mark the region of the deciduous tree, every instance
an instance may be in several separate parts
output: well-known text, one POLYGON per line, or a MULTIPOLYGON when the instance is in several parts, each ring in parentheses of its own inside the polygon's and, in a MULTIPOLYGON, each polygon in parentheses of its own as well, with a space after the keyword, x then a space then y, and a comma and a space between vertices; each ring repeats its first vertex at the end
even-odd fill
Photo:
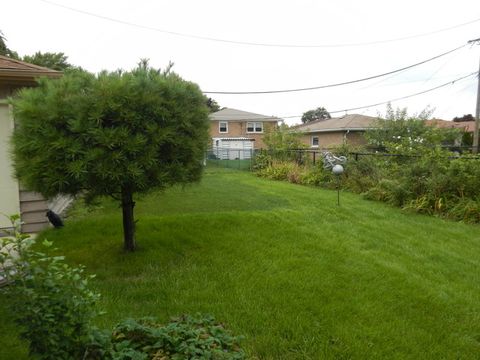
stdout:
POLYGON ((60 71, 64 71, 73 67, 74 66, 67 61, 68 57, 62 52, 58 53, 47 52, 45 53, 40 52, 36 52, 36 53, 32 55, 28 55, 24 56, 22 60, 29 63, 48 68, 54 70, 60 71))
POLYGON ((317 109, 311 110, 308 111, 303 114, 301 119, 302 123, 306 123, 317 120, 323 120, 330 119, 331 117, 330 113, 323 107, 318 107, 317 109))

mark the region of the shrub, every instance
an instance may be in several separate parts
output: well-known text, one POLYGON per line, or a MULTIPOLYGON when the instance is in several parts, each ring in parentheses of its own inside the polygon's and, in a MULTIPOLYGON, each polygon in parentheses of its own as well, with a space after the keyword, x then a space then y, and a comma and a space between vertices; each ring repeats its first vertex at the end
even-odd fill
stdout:
POLYGON ((273 161, 269 166, 265 168, 258 171, 256 175, 274 180, 286 180, 288 181, 292 179, 300 179, 299 174, 301 171, 299 165, 293 162, 283 161, 273 161))
MULTIPOLYGON (((71 359, 81 359, 90 340, 91 327, 90 322, 97 313, 94 306, 99 296, 88 288, 88 279, 93 276, 84 276, 82 267, 72 267, 64 263, 64 258, 60 256, 50 256, 42 252, 37 252, 32 250, 33 241, 30 237, 20 234, 17 226, 14 232, 14 237, 3 240, 3 244, 14 250, 7 254, 3 253, 0 259, 3 271, 1 275, 11 280, 13 284, 5 289, 11 297, 12 310, 21 329, 21 337, 29 342, 30 354, 36 358, 44 360, 71 359)), ((51 243, 44 241, 43 245, 51 248, 51 243)), ((18 226, 18 217, 11 218, 18 226)))
POLYGON ((239 344, 241 338, 232 336, 223 325, 218 323, 210 316, 199 316, 193 317, 184 315, 165 325, 161 325, 151 318, 146 318, 138 320, 130 319, 125 320, 116 326, 108 339, 101 333, 95 346, 91 346, 85 358, 89 360, 154 359, 160 359, 165 360, 172 359, 206 359, 225 360, 244 359, 245 355, 239 344))
POLYGON ((357 161, 350 157, 347 165, 343 183, 342 185, 349 190, 358 193, 363 193, 376 186, 383 177, 384 173, 383 167, 381 162, 373 156, 361 156, 357 161))
POLYGON ((257 171, 262 170, 266 168, 270 165, 272 160, 270 155, 264 150, 260 150, 260 152, 256 153, 253 159, 253 161, 252 170, 257 171))
POLYGON ((454 206, 447 210, 447 217, 452 219, 459 220, 463 221, 467 223, 480 223, 480 199, 470 199, 464 198, 456 202, 454 206))
POLYGON ((326 171, 321 165, 317 165, 310 168, 303 173, 302 179, 302 183, 306 185, 318 186, 327 187, 331 187, 334 181, 332 173, 330 171, 326 171))
MULTIPOLYGON (((10 295, 12 310, 21 329, 21 337, 29 342, 30 355, 39 360, 68 360, 72 359, 97 360, 133 360, 152 359, 163 360, 198 359, 229 360, 244 359, 245 355, 239 344, 241 337, 232 336, 221 323, 217 323, 211 316, 199 317, 182 316, 163 326, 150 319, 135 320, 127 319, 116 326, 113 332, 101 331, 91 326, 91 320, 99 313, 94 309, 99 295, 88 289, 88 280, 94 276, 84 276, 82 267, 72 267, 64 263, 64 256, 50 256, 42 252, 33 251, 32 246, 34 242, 30 237, 19 232, 19 215, 10 218, 14 224, 13 237, 0 238, 0 278, 13 283, 4 290, 10 295)), ((44 240, 43 245, 49 249, 52 244, 44 240)))
POLYGON ((401 206, 405 204, 408 200, 410 195, 407 189, 403 185, 400 181, 387 179, 382 179, 377 185, 365 193, 365 196, 367 199, 383 201, 396 206, 401 206))

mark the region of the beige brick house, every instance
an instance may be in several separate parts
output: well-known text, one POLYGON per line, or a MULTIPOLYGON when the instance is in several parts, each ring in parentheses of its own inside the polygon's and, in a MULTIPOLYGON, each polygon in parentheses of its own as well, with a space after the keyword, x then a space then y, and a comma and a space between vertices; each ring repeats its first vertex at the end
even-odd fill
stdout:
MULTIPOLYGON (((13 176, 13 170, 9 150, 9 141, 14 128, 14 123, 10 107, 8 103, 7 98, 23 87, 28 87, 36 85, 35 78, 42 76, 55 77, 60 77, 63 73, 13 59, 4 56, 0 56, 0 167, 1 171, 0 182, 0 214, 9 215, 16 214, 21 214, 22 221, 25 223, 22 227, 23 232, 36 232, 48 225, 45 215, 47 207, 47 202, 38 194, 24 189, 13 176)), ((0 218, 0 236, 3 229, 10 226, 8 219, 2 215, 0 218)))
POLYGON ((323 149, 346 144, 354 146, 367 144, 364 135, 365 131, 375 125, 377 118, 369 116, 355 114, 351 114, 340 117, 324 120, 318 120, 305 124, 299 125, 294 127, 295 131, 303 132, 302 142, 312 149, 323 149))
POLYGON ((218 158, 225 159, 243 159, 250 158, 254 149, 260 149, 265 147, 263 140, 265 133, 276 128, 278 123, 283 120, 273 116, 269 116, 238 110, 229 108, 225 108, 210 115, 211 124, 210 127, 210 132, 212 140, 212 151, 218 158))

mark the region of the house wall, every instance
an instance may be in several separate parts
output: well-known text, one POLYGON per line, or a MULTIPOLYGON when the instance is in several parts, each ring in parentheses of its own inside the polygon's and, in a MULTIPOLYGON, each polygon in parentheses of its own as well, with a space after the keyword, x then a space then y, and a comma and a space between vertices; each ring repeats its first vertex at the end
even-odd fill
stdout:
POLYGON ((13 176, 13 169, 10 162, 9 145, 10 137, 13 131, 13 120, 10 114, 9 106, 6 101, 0 99, 0 167, 1 171, 0 178, 0 228, 8 227, 11 225, 8 219, 4 215, 20 214, 19 190, 18 183, 13 176))
POLYGON ((236 137, 243 137, 253 139, 255 140, 254 147, 256 149, 265 148, 265 145, 263 141, 263 137, 265 133, 272 130, 277 126, 277 122, 263 122, 263 133, 247 133, 247 121, 228 121, 228 133, 219 133, 219 121, 211 121, 210 130, 210 135, 212 138, 221 137, 219 138, 236 137))
POLYGON ((345 131, 339 131, 335 132, 327 132, 309 133, 302 136, 301 139, 302 143, 303 143, 309 147, 311 147, 312 141, 312 137, 316 136, 320 139, 318 149, 334 147, 346 144, 353 146, 358 146, 366 144, 366 141, 363 135, 363 132, 355 131, 357 132, 350 132, 345 135, 345 131))
POLYGON ((13 177, 13 169, 10 156, 10 138, 13 132, 14 127, 14 123, 9 106, 5 98, 13 94, 20 86, 10 85, 0 86, 0 167, 1 171, 0 176, 0 228, 9 228, 11 224, 7 218, 1 214, 7 215, 20 214, 22 223, 22 231, 28 233, 37 232, 47 227, 49 223, 45 215, 47 208, 47 201, 40 194, 20 188, 18 181, 13 177))

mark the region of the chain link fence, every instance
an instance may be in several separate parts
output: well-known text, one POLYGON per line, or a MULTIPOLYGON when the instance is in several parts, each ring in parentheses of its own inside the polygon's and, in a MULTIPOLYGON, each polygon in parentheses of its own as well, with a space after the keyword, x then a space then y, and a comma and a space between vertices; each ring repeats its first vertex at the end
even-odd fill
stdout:
MULTIPOLYGON (((323 165, 323 154, 325 150, 315 149, 317 150, 305 149, 283 150, 247 149, 215 148, 207 151, 205 157, 206 161, 206 165, 211 166, 250 171, 255 170, 255 163, 259 155, 264 155, 273 161, 293 161, 300 165, 323 165)), ((422 155, 411 155, 388 153, 382 152, 382 149, 367 149, 364 151, 353 151, 347 152, 340 150, 334 150, 328 150, 337 155, 344 155, 351 161, 357 161, 363 157, 405 158, 406 159, 411 158, 412 159, 420 157, 422 155)), ((460 157, 465 159, 480 160, 480 156, 473 154, 469 151, 456 151, 452 153, 451 159, 456 159, 460 157)))

